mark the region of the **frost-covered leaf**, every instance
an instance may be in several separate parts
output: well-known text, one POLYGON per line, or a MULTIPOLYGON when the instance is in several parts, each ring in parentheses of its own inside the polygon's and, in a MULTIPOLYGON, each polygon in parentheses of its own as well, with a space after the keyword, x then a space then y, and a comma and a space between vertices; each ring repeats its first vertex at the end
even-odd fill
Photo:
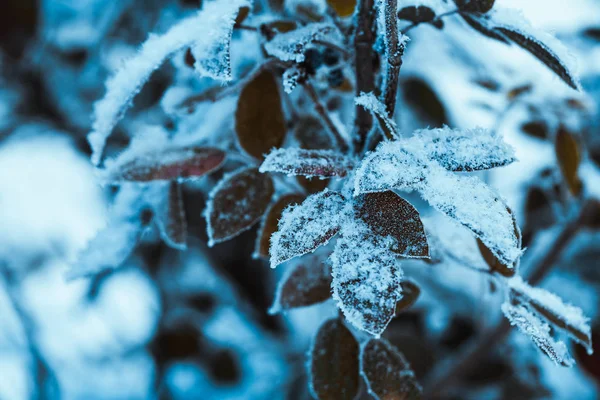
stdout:
POLYGON ((275 267, 283 262, 298 256, 309 253, 326 243, 339 232, 342 209, 346 201, 342 194, 326 190, 309 197, 300 205, 290 207, 285 210, 279 222, 278 231, 271 236, 270 259, 271 267, 275 267))
POLYGON ((173 148, 139 154, 118 159, 107 168, 106 174, 108 181, 127 181, 144 182, 190 178, 199 178, 213 171, 222 165, 226 157, 223 151, 215 148, 203 147, 186 147, 184 148, 173 148))
POLYGON ((391 237, 394 243, 390 250, 404 257, 417 258, 429 258, 429 248, 423 225, 418 212, 409 202, 392 191, 376 193, 368 193, 355 198, 355 209, 356 217, 364 221, 374 234, 384 237, 391 237))
POLYGON ((389 250, 394 244, 394 240, 389 237, 374 236, 366 225, 360 221, 355 221, 344 224, 343 235, 338 239, 334 250, 330 257, 333 279, 333 296, 348 321, 358 328, 376 336, 380 336, 395 314, 396 303, 401 299, 401 289, 402 271, 397 260, 397 255, 389 250))
POLYGON ((369 394, 379 400, 395 399, 402 400, 417 400, 422 398, 422 390, 415 377, 408 362, 400 352, 385 339, 371 339, 361 347, 360 358, 360 363, 361 373, 367 383, 369 394))
POLYGON ((421 290, 417 284, 409 280, 405 280, 401 282, 402 294, 402 298, 397 302, 395 311, 396 315, 409 308, 417 301, 421 294, 421 290))
POLYGON ((109 212, 107 226, 98 232, 96 236, 88 243, 86 247, 77 257, 71 269, 67 275, 69 279, 92 275, 107 269, 113 269, 119 267, 130 255, 137 244, 144 226, 149 220, 144 210, 148 210, 146 199, 146 188, 130 185, 122 185, 109 212))
POLYGON ((543 321, 537 316, 531 312, 525 307, 521 305, 514 306, 507 302, 502 305, 503 314, 507 317, 511 324, 517 326, 519 330, 529 336, 532 340, 555 364, 569 367, 573 365, 574 361, 571 357, 564 342, 560 341, 556 341, 551 337, 549 325, 543 321))
POLYGON ((581 90, 577 79, 559 57, 547 46, 533 37, 524 32, 520 31, 518 28, 506 26, 500 26, 495 28, 495 30, 501 33, 515 43, 532 54, 548 67, 566 83, 575 90, 581 90))
POLYGON ((271 177, 265 174, 261 174, 257 169, 250 168, 237 171, 224 177, 213 189, 210 194, 205 213, 209 242, 210 246, 229 239, 248 229, 256 223, 268 208, 274 191, 274 187, 271 177))
POLYGON ((254 256, 257 257, 268 258, 269 254, 270 241, 272 234, 276 232, 278 227, 278 223, 285 208, 293 204, 299 204, 304 200, 305 196, 297 194, 288 194, 280 197, 275 203, 271 205, 269 209, 263 218, 258 234, 254 256))
POLYGON ((489 130, 480 128, 462 130, 445 127, 443 128, 415 131, 415 135, 406 141, 405 148, 415 153, 422 153, 426 158, 435 160, 445 168, 452 171, 473 171, 484 170, 508 165, 516 160, 514 149, 504 141, 501 136, 489 130))
POLYGON ((384 133, 388 139, 399 138, 400 136, 395 122, 389 118, 385 105, 378 100, 373 93, 364 93, 355 99, 356 104, 361 106, 371 113, 375 117, 384 133))
POLYGON ((495 30, 493 24, 485 17, 474 14, 468 13, 460 13, 460 15, 469 26, 478 32, 487 37, 501 42, 506 44, 510 44, 510 41, 502 33, 495 30))
POLYGON ((269 42, 265 44, 265 49, 268 54, 277 58, 283 61, 292 61, 298 63, 305 61, 305 53, 309 45, 317 41, 323 41, 325 40, 336 43, 341 43, 341 35, 338 29, 333 25, 326 23, 311 23, 301 28, 285 33, 281 33, 277 35, 269 42))
POLYGON ((560 329, 569 335, 571 338, 585 347, 590 355, 593 351, 591 337, 590 319, 585 316, 580 308, 565 303, 556 295, 541 288, 531 287, 518 276, 508 281, 510 289, 510 299, 515 303, 527 308, 531 311, 545 319, 555 327, 560 329))
POLYGON ((475 177, 454 175, 439 167, 430 166, 426 184, 421 189, 422 196, 436 209, 448 215, 470 229, 504 265, 513 266, 521 254, 519 239, 515 232, 513 218, 501 196, 479 179, 475 177))
POLYGON ((404 190, 408 191, 419 188, 424 182, 427 170, 427 164, 422 160, 418 158, 404 149, 401 142, 395 141, 388 141, 380 144, 376 150, 368 154, 363 160, 356 173, 354 194, 357 195, 364 193, 388 191, 393 189, 404 190))
POLYGON ((575 135, 563 126, 559 127, 555 141, 555 150, 557 159, 564 179, 571 193, 575 196, 579 196, 582 190, 583 186, 582 182, 578 174, 579 169, 582 159, 580 146, 581 146, 575 135))
POLYGON ((309 257, 301 260, 297 265, 290 269, 281 279, 278 286, 274 303, 269 312, 274 313, 295 308, 304 307, 323 302, 331 297, 331 274, 329 269, 320 257, 309 257))
POLYGON ((354 164, 352 160, 342 154, 335 151, 323 150, 306 150, 295 148, 288 148, 284 149, 277 149, 271 152, 266 158, 260 168, 260 172, 278 172, 287 174, 288 176, 297 175, 301 175, 307 177, 319 177, 323 178, 336 177, 345 177, 352 169, 354 164))
POLYGON ((92 161, 96 166, 100 163, 106 141, 114 128, 132 102, 134 97, 157 68, 169 57, 177 52, 193 45, 196 53, 208 55, 210 49, 214 47, 216 42, 223 43, 229 40, 229 32, 219 28, 232 24, 240 7, 249 5, 248 0, 231 0, 223 2, 207 2, 201 11, 179 22, 162 35, 152 35, 141 47, 137 54, 125 62, 122 68, 115 73, 106 83, 106 92, 104 98, 95 103, 94 110, 92 131, 88 137, 92 150, 92 161), (225 31, 226 36, 217 36, 212 34, 217 31, 225 31))
MULTIPOLYGON (((500 261, 484 243, 477 237, 477 244, 481 254, 486 263, 490 268, 490 270, 496 272, 505 277, 512 277, 517 273, 518 259, 511 265, 507 265, 500 261)), ((516 238, 517 236, 518 246, 522 247, 522 235, 515 216, 511 209, 506 209, 513 218, 513 225, 516 238)))
POLYGON ((187 249, 187 225, 181 185, 179 182, 173 181, 168 184, 168 188, 162 193, 162 197, 154 209, 155 216, 161 237, 168 245, 176 249, 183 250, 187 249))
POLYGON ((357 0, 327 0, 327 2, 335 11, 340 17, 346 17, 350 16, 354 13, 356 6, 357 0))
POLYGON ((296 87, 301 84, 307 80, 308 76, 305 69, 299 67, 295 64, 287 69, 285 71, 282 77, 284 90, 287 94, 291 94, 296 87))
POLYGON ((282 145, 286 132, 286 125, 281 102, 281 97, 275 76, 267 69, 261 69, 246 85, 242 90, 239 98, 235 115, 235 127, 238 141, 243 150, 261 160, 267 152, 282 145))
POLYGON ((340 319, 335 318, 327 321, 319 328, 310 351, 310 361, 309 365, 310 377, 310 389, 313 396, 320 400, 353 400, 357 395, 359 388, 359 345, 353 335, 344 325, 340 319))

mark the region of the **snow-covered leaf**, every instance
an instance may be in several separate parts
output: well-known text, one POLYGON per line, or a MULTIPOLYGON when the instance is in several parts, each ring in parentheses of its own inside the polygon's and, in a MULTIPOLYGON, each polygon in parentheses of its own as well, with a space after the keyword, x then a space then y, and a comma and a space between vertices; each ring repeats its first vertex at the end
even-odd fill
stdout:
POLYGON ((119 158, 107 168, 106 175, 108 180, 113 182, 124 181, 146 182, 164 180, 176 180, 187 178, 199 178, 213 171, 222 165, 226 156, 222 150, 206 147, 187 147, 183 148, 173 148, 139 154, 134 157, 119 158))
POLYGON ((563 126, 560 126, 558 130, 555 141, 555 149, 556 155, 564 180, 573 196, 579 196, 582 190, 583 186, 582 182, 579 176, 579 168, 582 160, 581 151, 581 146, 575 135, 563 126))
POLYGON ((314 340, 310 354, 309 370, 310 374, 310 389, 313 396, 320 400, 353 400, 357 395, 359 388, 359 345, 353 335, 344 325, 340 319, 334 318, 323 323, 319 329, 314 340))
POLYGON ((511 324, 517 326, 519 330, 529 336, 532 340, 552 361, 558 365, 570 367, 575 363, 571 357, 564 342, 560 341, 556 341, 551 337, 549 325, 543 321, 537 316, 531 312, 525 307, 521 305, 515 306, 506 301, 502 306, 503 313, 507 317, 511 324))
POLYGON ((271 236, 270 259, 271 267, 275 267, 283 262, 298 256, 309 253, 326 243, 339 232, 342 209, 346 201, 342 194, 326 190, 309 197, 300 205, 290 207, 285 210, 279 222, 278 231, 271 236))
POLYGON ((334 250, 330 257, 333 279, 333 296, 348 321, 358 328, 376 336, 380 336, 395 314, 396 303, 402 298, 401 289, 402 271, 397 260, 397 255, 389 250, 394 244, 394 240, 389 237, 382 237, 374 236, 366 225, 360 221, 346 222, 343 228, 343 235, 338 239, 334 250))
POLYGON ((267 212, 264 216, 258 233, 254 255, 255 257, 268 258, 269 254, 270 242, 272 234, 276 232, 278 227, 278 223, 285 208, 293 204, 299 204, 304 200, 305 196, 298 194, 289 194, 280 197, 274 204, 272 204, 267 212))
POLYGON ((580 308, 565 303, 556 295, 541 288, 531 287, 519 277, 509 280, 510 294, 510 300, 527 308, 531 311, 545 319, 555 327, 560 329, 569 335, 571 338, 585 347, 590 355, 593 351, 591 337, 590 319, 584 316, 580 308))
POLYGON ((336 43, 341 41, 341 35, 338 29, 333 25, 326 23, 312 23, 300 28, 289 32, 276 35, 274 39, 265 44, 265 49, 268 54, 275 57, 283 61, 293 61, 297 63, 303 62, 306 59, 304 54, 309 46, 316 41, 321 41, 325 40, 336 43))
POLYGON ((473 171, 484 170, 508 165, 515 161, 515 151, 511 146, 504 142, 501 136, 491 131, 480 128, 461 130, 446 127, 442 128, 416 131, 415 135, 406 141, 405 148, 417 154, 421 152, 426 158, 435 160, 445 168, 452 171, 473 171))
POLYGON ((364 193, 388 191, 394 189, 410 191, 419 188, 424 182, 427 170, 427 163, 418 158, 404 149, 401 142, 393 141, 388 141, 380 144, 376 150, 368 154, 363 160, 356 173, 354 194, 357 195, 364 193))
POLYGON ((220 37, 211 34, 224 25, 229 26, 235 18, 240 7, 249 5, 248 0, 231 0, 223 2, 207 2, 201 11, 179 22, 162 35, 151 35, 147 41, 143 44, 137 54, 125 62, 122 68, 115 73, 106 83, 106 92, 104 98, 95 103, 94 110, 92 131, 88 137, 92 150, 92 161, 96 166, 100 163, 106 141, 114 128, 132 102, 135 96, 157 68, 168 58, 179 51, 194 45, 196 54, 207 54, 208 50, 214 47, 216 42, 223 43, 229 41, 229 32, 225 29, 227 35, 220 37))
POLYGON ((394 244, 390 250, 404 257, 417 258, 429 258, 429 249, 426 235, 418 211, 407 201, 392 191, 376 193, 368 193, 355 198, 355 216, 365 222, 372 232, 383 237, 392 237, 394 244))
POLYGON ((275 301, 269 312, 274 313, 295 308, 304 307, 323 302, 331 297, 331 274, 327 266, 320 257, 315 256, 303 259, 295 266, 289 269, 285 276, 282 277, 277 288, 275 301))
POLYGON ((470 229, 505 266, 513 266, 522 253, 519 243, 519 239, 515 232, 513 218, 507 206, 501 196, 479 179, 475 177, 455 175, 438 166, 430 165, 427 177, 427 184, 421 188, 421 194, 434 208, 448 215, 470 229))
MULTIPOLYGON (((512 277, 516 274, 518 265, 518 259, 511 265, 507 265, 500 261, 484 243, 477 237, 477 244, 480 252, 485 262, 490 268, 490 270, 496 272, 505 277, 512 277)), ((511 209, 506 209, 513 218, 513 225, 516 238, 517 236, 518 246, 522 247, 522 235, 515 216, 511 209)))
POLYGON ((258 159, 262 159, 267 152, 282 145, 286 132, 286 125, 281 102, 281 97, 276 79, 272 72, 265 68, 257 73, 242 89, 237 105, 235 116, 235 127, 238 141, 243 150, 258 159))
POLYGON ((210 194, 205 213, 209 242, 210 246, 229 239, 252 227, 262 216, 269 206, 275 188, 270 175, 261 174, 257 169, 249 168, 237 171, 224 177, 213 189, 210 194))
POLYGON ((378 122, 385 135, 388 139, 399 138, 400 136, 395 122, 389 118, 385 105, 378 100, 373 93, 364 93, 355 99, 356 104, 361 106, 371 113, 378 122))
POLYGON ((422 398, 422 390, 416 379, 414 374, 404 356, 392 345, 386 339, 371 339, 362 346, 360 354, 360 363, 361 373, 367 383, 369 394, 379 400, 393 399, 404 400, 418 400, 422 398))
POLYGON ((165 243, 176 249, 183 250, 187 249, 187 225, 181 185, 179 182, 173 181, 168 184, 168 188, 164 192, 158 203, 154 208, 154 212, 157 224, 159 228, 160 234, 165 243))
POLYGON ((287 174, 288 176, 297 175, 301 175, 307 177, 320 177, 324 178, 335 177, 345 177, 353 167, 353 161, 349 158, 335 151, 323 150, 306 150, 295 148, 287 148, 285 149, 277 149, 271 152, 266 158, 260 168, 260 172, 278 172, 287 174))

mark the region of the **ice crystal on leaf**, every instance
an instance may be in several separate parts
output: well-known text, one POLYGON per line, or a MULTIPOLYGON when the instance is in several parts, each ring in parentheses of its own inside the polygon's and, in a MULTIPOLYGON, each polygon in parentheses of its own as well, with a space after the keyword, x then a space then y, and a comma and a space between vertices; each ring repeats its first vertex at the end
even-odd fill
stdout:
POLYGON ((338 29, 333 25, 325 23, 312 23, 298 29, 285 33, 279 34, 272 40, 265 45, 265 50, 271 55, 283 61, 292 61, 299 63, 305 60, 305 53, 309 45, 317 41, 327 40, 335 42, 340 42, 341 36, 338 29))
POLYGON ((353 168, 353 161, 342 154, 335 151, 321 150, 306 150, 295 148, 287 148, 285 149, 277 149, 271 152, 266 158, 260 168, 260 172, 280 172, 289 175, 301 175, 307 177, 345 177, 349 171, 353 168))

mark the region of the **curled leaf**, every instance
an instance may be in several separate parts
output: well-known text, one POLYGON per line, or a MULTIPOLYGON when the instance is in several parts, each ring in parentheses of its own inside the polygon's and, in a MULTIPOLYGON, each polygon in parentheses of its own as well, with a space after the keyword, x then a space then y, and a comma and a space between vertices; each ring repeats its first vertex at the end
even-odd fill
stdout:
POLYGON ((326 190, 309 197, 300 205, 290 207, 285 210, 279 222, 278 231, 271 236, 270 256, 271 266, 274 267, 292 258, 309 253, 328 242, 340 230, 340 216, 346 200, 342 195, 336 192, 326 190))
POLYGON ((184 148, 175 148, 141 154, 129 161, 112 164, 106 173, 109 181, 123 181, 146 182, 164 180, 175 180, 201 177, 219 168, 225 160, 225 153, 221 150, 215 148, 201 147, 188 147, 184 148))
POLYGON ((374 234, 386 237, 388 236, 394 239, 394 244, 391 250, 400 255, 413 258, 429 258, 429 248, 426 235, 418 211, 407 201, 395 193, 390 191, 365 194, 355 199, 355 208, 356 216, 364 221, 374 234))
POLYGON ((313 257, 303 260, 281 279, 278 286, 274 303, 269 312, 274 313, 295 308, 310 306, 328 300, 331 296, 331 275, 329 269, 318 257, 313 257))
POLYGON ((351 400, 355 398, 358 392, 359 386, 359 345, 353 335, 344 325, 340 319, 331 319, 322 324, 316 335, 310 354, 310 389, 314 397, 320 400, 351 400))
POLYGON ((571 193, 575 196, 579 196, 581 193, 583 185, 579 177, 578 172, 581 161, 581 153, 580 144, 573 133, 569 132, 564 126, 561 126, 558 131, 555 143, 555 150, 559 165, 564 179, 571 193))
POLYGON ((269 206, 274 190, 273 182, 270 176, 261 173, 256 169, 251 168, 238 171, 224 177, 214 188, 210 194, 205 213, 210 246, 229 239, 252 227, 261 217, 269 206))
POLYGON ((478 32, 487 37, 501 42, 507 44, 511 44, 507 37, 500 32, 494 29, 493 25, 489 23, 487 18, 469 13, 460 13, 460 15, 469 26, 478 32))
POLYGON ((306 197, 298 194, 289 194, 281 197, 272 205, 270 207, 263 219, 257 238, 255 253, 255 257, 268 258, 269 254, 270 240, 273 233, 277 231, 278 223, 285 208, 293 204, 300 204, 304 199, 306 197))
POLYGON ((374 398, 384 400, 388 399, 409 400, 417 400, 422 398, 422 390, 415 377, 413 372, 410 368, 409 364, 401 353, 385 339, 371 339, 361 347, 360 362, 361 373, 367 383, 369 392, 374 398))
POLYGON ((349 171, 353 169, 353 161, 349 158, 335 151, 323 150, 306 150, 293 148, 273 150, 266 158, 260 168, 260 172, 278 172, 287 174, 288 176, 295 175, 301 175, 307 177, 320 177, 324 178, 333 177, 345 177, 349 171))
POLYGON ((282 145, 286 132, 286 127, 278 85, 274 75, 268 69, 263 69, 253 77, 242 90, 237 105, 235 116, 235 127, 238 141, 243 150, 260 160, 272 149, 282 145))

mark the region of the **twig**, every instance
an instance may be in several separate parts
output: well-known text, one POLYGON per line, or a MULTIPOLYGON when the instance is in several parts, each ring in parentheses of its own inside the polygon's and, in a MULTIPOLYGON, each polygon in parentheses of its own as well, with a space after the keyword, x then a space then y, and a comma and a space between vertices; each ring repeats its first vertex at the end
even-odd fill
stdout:
MULTIPOLYGON (((509 334, 512 330, 508 319, 502 318, 498 324, 483 334, 482 339, 472 345, 459 357, 448 362, 442 362, 430 375, 425 398, 434 399, 454 384, 480 364, 481 360, 485 357, 492 348, 496 348, 509 334)), ((599 202, 588 201, 582 208, 578 217, 566 225, 549 248, 549 252, 530 269, 528 280, 531 285, 537 285, 544 279, 592 215, 598 212, 599 202)))
POLYGON ((392 119, 395 111, 398 85, 398 79, 402 62, 402 56, 404 52, 404 45, 400 43, 398 34, 397 9, 397 0, 387 0, 384 5, 385 21, 385 38, 387 62, 386 75, 384 82, 385 85, 382 96, 382 100, 386 107, 389 117, 392 119))
POLYGON ((315 109, 324 121, 326 125, 329 130, 333 135, 339 146, 341 151, 345 153, 349 150, 348 144, 337 128, 329 115, 329 114, 321 102, 316 91, 312 85, 309 81, 304 81, 303 86, 309 96, 315 105, 315 109))
MULTIPOLYGON (((375 38, 374 31, 374 23, 375 19, 374 8, 374 0, 359 0, 355 35, 354 39, 355 55, 356 85, 356 95, 358 96, 362 93, 375 92, 375 82, 373 58, 375 53, 373 47, 375 38)), ((362 107, 357 105, 356 108, 354 140, 354 149, 357 153, 362 150, 373 124, 372 115, 362 107)))

